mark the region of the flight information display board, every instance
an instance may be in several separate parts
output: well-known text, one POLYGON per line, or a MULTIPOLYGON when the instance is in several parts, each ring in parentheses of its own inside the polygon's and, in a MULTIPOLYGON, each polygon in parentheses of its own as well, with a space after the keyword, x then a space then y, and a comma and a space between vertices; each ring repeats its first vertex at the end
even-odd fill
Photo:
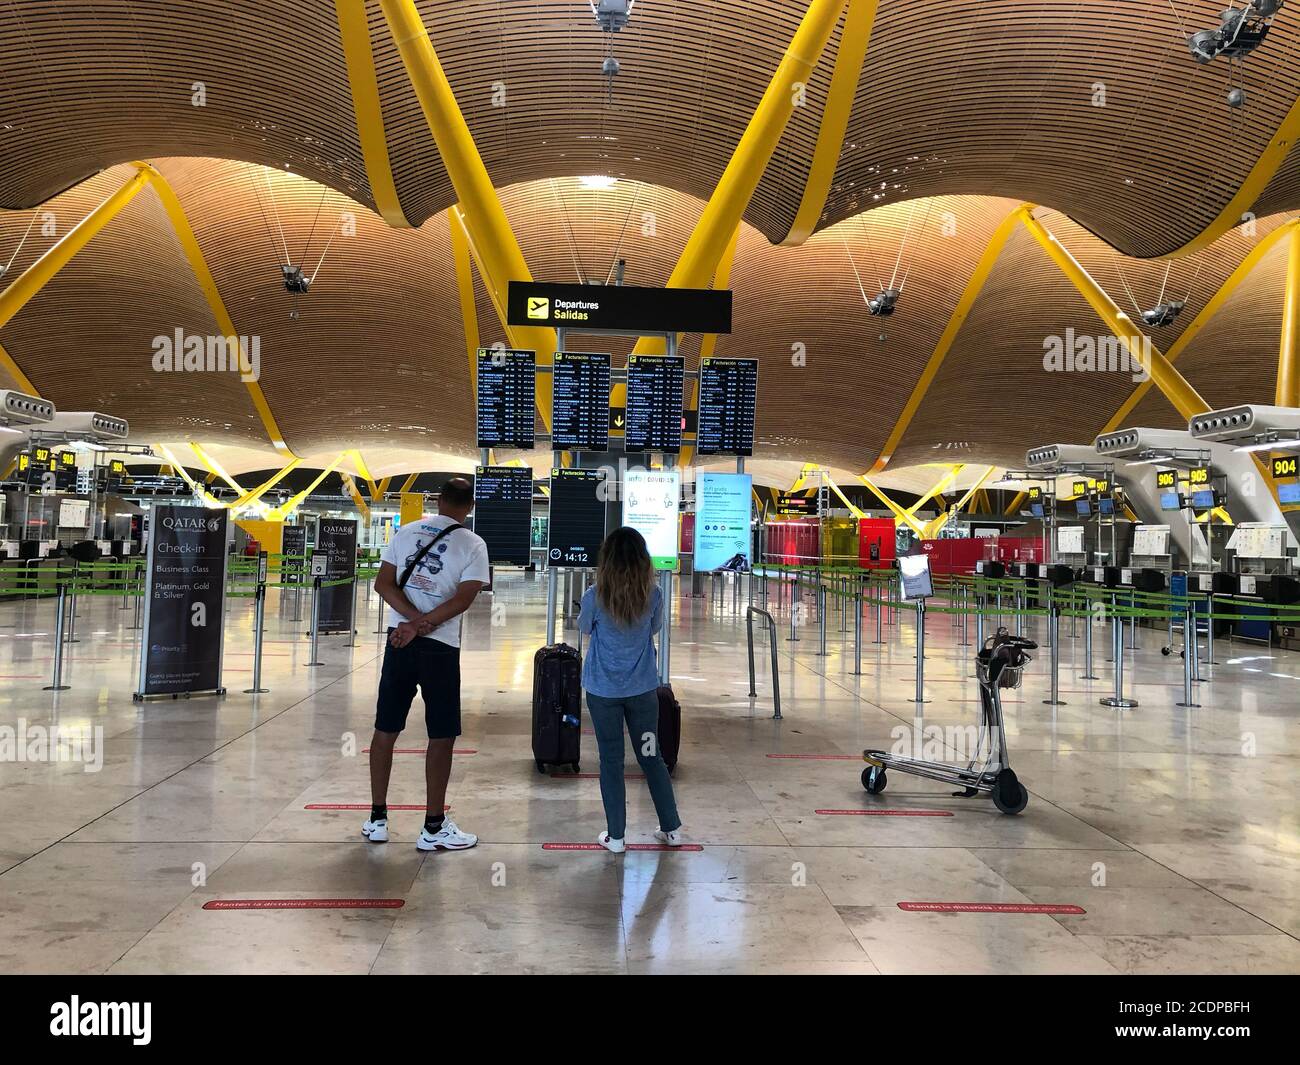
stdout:
POLYGON ((552 450, 580 450, 607 451, 610 413, 610 355, 606 353, 556 352, 554 357, 552 423, 552 450))
POLYGON ((475 492, 474 531, 486 542, 490 563, 505 565, 527 565, 530 560, 530 539, 532 512, 533 477, 530 467, 481 467, 476 467, 475 492))
POLYGON ((625 443, 626 451, 655 451, 675 454, 681 452, 683 425, 684 358, 676 356, 633 355, 628 359, 625 443))
POLYGON ((477 364, 477 448, 516 448, 530 450, 535 447, 535 389, 536 359, 534 351, 488 349, 479 348, 477 364))
POLYGON ((558 568, 591 568, 595 566, 600 545, 604 538, 606 526, 606 504, 601 490, 605 477, 603 470, 552 469, 551 486, 548 555, 549 565, 558 568))
POLYGON ((704 358, 700 366, 697 443, 698 453, 702 455, 730 455, 749 456, 753 454, 755 431, 758 360, 704 358))

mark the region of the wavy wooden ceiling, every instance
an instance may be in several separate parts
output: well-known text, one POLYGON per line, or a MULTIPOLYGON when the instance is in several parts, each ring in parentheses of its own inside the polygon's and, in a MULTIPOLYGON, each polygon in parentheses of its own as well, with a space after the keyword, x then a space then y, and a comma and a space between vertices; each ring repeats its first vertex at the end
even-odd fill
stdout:
MULTIPOLYGON (((330 188, 264 168, 221 160, 157 160, 187 211, 238 332, 260 338, 262 387, 291 448, 306 455, 355 446, 473 455, 473 415, 467 359, 445 212, 414 231, 393 230, 330 188), (309 295, 286 294, 279 273, 287 251, 290 260, 318 273, 309 295)), ((983 197, 944 197, 881 208, 819 233, 801 248, 775 248, 754 228, 743 227, 731 280, 736 296, 736 332, 718 340, 718 354, 760 358, 760 456, 867 470, 877 455, 937 343, 990 236, 1017 202, 983 197), (896 266, 904 294, 893 318, 871 318, 863 299, 890 281, 896 266)), ((244 388, 233 375, 153 373, 151 339, 178 329, 205 334, 216 329, 153 193, 146 191, 0 332, 0 341, 46 395, 65 409, 97 407, 129 416, 138 437, 258 444, 265 440, 244 388)), ((1055 335, 1098 336, 1104 327, 1023 229, 1014 234, 895 455, 893 468, 940 460, 1016 464, 1027 447, 1052 440, 1089 441, 1127 396, 1133 384, 1126 375, 1047 373, 1043 368, 1044 338, 1055 335)), ((505 188, 502 200, 535 275, 557 281, 606 279, 617 257, 626 258, 628 284, 663 284, 701 210, 701 202, 666 189, 624 182, 599 190, 572 178, 505 188)), ((1269 401, 1276 366, 1284 244, 1279 246, 1179 359, 1192 382, 1215 402, 1269 401)), ((1189 305, 1174 325, 1152 335, 1167 350, 1246 253, 1285 218, 1262 220, 1254 237, 1235 230, 1198 256, 1167 266, 1123 257, 1058 212, 1039 210, 1045 224, 1130 313, 1155 303, 1162 287, 1189 305)), ((118 167, 58 197, 49 206, 62 228, 72 224, 128 177, 131 168, 118 167)), ((15 248, 33 212, 0 212, 0 251, 15 248)), ((505 339, 481 285, 475 284, 482 344, 505 339)), ((1166 401, 1153 394, 1134 415, 1156 425, 1176 422, 1166 401)), ((57 238, 36 227, 13 268, 22 269, 57 238)), ((572 346, 626 353, 627 343, 593 338, 572 346)), ((694 367, 699 337, 687 337, 682 349, 694 367)))
MULTIPOLYGON (((1284 7, 1266 44, 1243 66, 1248 108, 1226 107, 1226 64, 1196 65, 1186 53, 1182 30, 1215 25, 1223 0, 956 0, 927 4, 882 0, 824 221, 830 223, 884 201, 944 194, 986 194, 1032 200, 1059 209, 1128 254, 1153 255, 1178 248, 1218 216, 1300 93, 1300 4, 1284 7), (1105 85, 1106 107, 1093 106, 1096 84, 1105 85)), ((0 9, 0 206, 28 207, 104 167, 138 157, 193 155, 242 159, 299 172, 370 204, 333 3, 292 0, 194 0, 179 7, 164 0, 12 0, 0 9), (196 82, 207 92, 204 107, 192 104, 196 82)), ((805 8, 790 0, 644 0, 613 44, 622 66, 611 107, 600 70, 605 44, 585 0, 423 0, 418 5, 490 171, 499 186, 602 171, 704 198, 711 192, 805 8), (506 107, 492 105, 497 86, 505 89, 506 107)), ((451 189, 377 4, 367 7, 394 172, 406 215, 416 225, 452 203, 451 189)), ((832 41, 747 213, 747 220, 773 241, 784 236, 797 210, 839 37, 832 41)), ((1261 195, 1258 215, 1300 207, 1300 165, 1293 157, 1261 195)))

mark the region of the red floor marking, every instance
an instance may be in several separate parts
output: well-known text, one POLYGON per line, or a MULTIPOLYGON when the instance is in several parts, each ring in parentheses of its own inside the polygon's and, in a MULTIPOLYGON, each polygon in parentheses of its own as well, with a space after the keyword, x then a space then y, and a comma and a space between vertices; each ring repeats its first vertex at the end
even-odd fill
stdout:
POLYGON ((33 680, 46 679, 45 675, 0 675, 0 679, 13 680, 33 680))
MULTIPOLYGON (((422 755, 427 753, 427 748, 395 748, 393 754, 410 755, 422 755)), ((479 752, 475 749, 453 749, 453 754, 463 756, 470 755, 474 755, 479 752)), ((372 749, 368 747, 363 749, 362 753, 368 755, 372 749)))
MULTIPOLYGON (((304 805, 304 810, 371 811, 371 804, 331 804, 318 803, 304 805)), ((387 808, 391 811, 427 811, 428 807, 423 804, 417 805, 389 804, 387 808)), ((444 805, 443 812, 451 810, 451 805, 444 805)))
POLYGON ((1041 914, 1085 915, 1087 911, 1077 905, 1061 904, 976 903, 904 902, 898 902, 898 908, 910 912, 1041 914))
POLYGON ((862 761, 861 755, 835 754, 788 754, 770 753, 765 756, 770 759, 791 760, 805 760, 862 761))
MULTIPOLYGON (((629 851, 680 851, 699 852, 704 849, 703 845, 693 844, 683 844, 677 847, 673 847, 666 844, 627 844, 625 848, 629 851)), ((600 851, 606 849, 597 843, 543 843, 541 849, 559 851, 600 851)))
POLYGON ((822 815, 867 816, 894 817, 950 817, 954 816, 951 811, 914 809, 817 809, 814 813, 822 815))
POLYGON ((205 910, 272 910, 327 909, 395 909, 404 907, 404 899, 388 899, 343 898, 337 899, 276 900, 270 899, 242 900, 210 900, 201 907, 205 910))
MULTIPOLYGON (((600 773, 550 773, 551 779, 599 779, 600 773)), ((628 773, 624 775, 625 780, 645 780, 644 774, 634 773, 628 773)))

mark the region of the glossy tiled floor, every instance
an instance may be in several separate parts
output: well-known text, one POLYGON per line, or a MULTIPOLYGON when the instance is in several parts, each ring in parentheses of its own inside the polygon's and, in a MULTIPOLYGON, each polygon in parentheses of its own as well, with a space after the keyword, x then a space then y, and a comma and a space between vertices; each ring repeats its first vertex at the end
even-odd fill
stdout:
MULTIPOLYGON (((51 604, 0 604, 0 722, 103 728, 103 769, 89 774, 77 763, 0 763, 0 972, 544 972, 1119 973, 1300 971, 1300 809, 1295 800, 1300 751, 1300 656, 1221 642, 1195 711, 1182 710, 1179 659, 1160 656, 1161 633, 1144 632, 1136 656, 1138 709, 1120 714, 1097 705, 1110 686, 1105 640, 1098 631, 1098 682, 1078 681, 1082 640, 1063 640, 1062 707, 1046 707, 1045 655, 1006 702, 1013 763, 1033 795, 1022 816, 1002 817, 987 800, 952 799, 948 788, 893 772, 882 796, 866 796, 853 755, 913 723, 914 629, 910 616, 887 628, 884 647, 873 646, 875 616, 866 616, 862 677, 852 675, 851 641, 831 617, 827 657, 819 657, 815 626, 791 644, 779 610, 784 721, 773 722, 766 678, 759 701, 748 699, 743 627, 731 604, 682 599, 672 658, 674 684, 686 714, 677 797, 695 852, 606 854, 542 849, 544 843, 590 842, 604 825, 597 780, 539 777, 528 750, 532 654, 543 638, 544 583, 518 575, 503 577, 494 603, 485 595, 465 623, 465 730, 449 796, 456 820, 483 840, 474 852, 422 856, 413 847, 421 813, 394 813, 394 842, 375 847, 359 838, 360 811, 306 810, 307 805, 368 803, 366 757, 380 649, 374 601, 364 599, 357 647, 326 639, 323 666, 308 669, 308 642, 271 597, 264 696, 240 695, 251 679, 249 606, 238 602, 228 623, 227 698, 134 705, 132 615, 111 598, 83 602, 65 693, 48 692, 51 604), (402 909, 205 911, 212 899, 404 899, 402 909), (1084 915, 905 912, 904 901, 1075 905, 1084 915), (820 810, 947 810, 950 818, 819 815, 820 810)), ((965 725, 977 708, 969 654, 945 616, 929 619, 924 725, 965 725)), ((390 803, 422 804, 422 758, 398 755, 390 803)), ((646 842, 656 823, 641 782, 630 781, 630 842, 646 842)), ((597 769, 593 739, 586 737, 584 773, 597 769)), ((418 727, 402 746, 421 746, 418 727)))

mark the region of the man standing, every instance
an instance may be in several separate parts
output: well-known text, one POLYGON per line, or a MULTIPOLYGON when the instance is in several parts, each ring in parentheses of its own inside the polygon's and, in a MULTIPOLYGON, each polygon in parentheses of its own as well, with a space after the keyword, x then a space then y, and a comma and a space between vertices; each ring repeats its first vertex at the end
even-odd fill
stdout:
POLYGON ((474 490, 468 479, 455 477, 442 486, 437 515, 398 529, 383 552, 375 589, 389 607, 389 634, 379 687, 377 713, 370 755, 372 811, 361 832, 373 843, 389 840, 386 799, 395 744, 406 723, 417 686, 423 698, 429 743, 426 756, 427 806, 425 824, 416 846, 422 851, 467 849, 477 844, 477 837, 462 831, 443 813, 454 741, 460 734, 460 617, 490 580, 487 546, 481 538, 461 524, 474 508, 474 490))

